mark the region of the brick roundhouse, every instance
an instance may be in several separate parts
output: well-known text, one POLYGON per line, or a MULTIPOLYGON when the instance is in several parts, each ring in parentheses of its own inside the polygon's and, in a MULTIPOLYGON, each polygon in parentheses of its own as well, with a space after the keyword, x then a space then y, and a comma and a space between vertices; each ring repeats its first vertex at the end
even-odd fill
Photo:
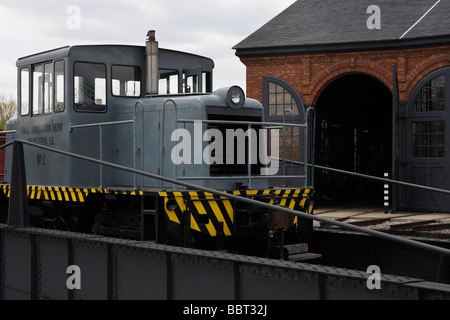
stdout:
MULTIPOLYGON (((450 3, 446 1, 426 0, 402 1, 303 1, 299 0, 234 47, 247 72, 247 95, 263 102, 266 120, 283 120, 290 111, 289 121, 302 121, 299 110, 312 106, 316 109, 315 160, 317 164, 382 177, 386 171, 393 179, 450 190, 450 3)), ((339 203, 376 200, 382 202, 382 185, 375 183, 317 170, 315 182, 319 203, 339 203)), ((450 212, 450 196, 415 188, 392 188, 391 203, 393 209, 450 212)), ((293 141, 298 154, 300 143, 293 141)))

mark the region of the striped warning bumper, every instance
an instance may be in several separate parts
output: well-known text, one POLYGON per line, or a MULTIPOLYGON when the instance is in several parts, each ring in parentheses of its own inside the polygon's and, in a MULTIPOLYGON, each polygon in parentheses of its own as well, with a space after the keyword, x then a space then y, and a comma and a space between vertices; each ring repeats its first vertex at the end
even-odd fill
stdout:
MULTIPOLYGON (((141 191, 123 191, 107 189, 95 188, 80 188, 58 187, 36 186, 27 186, 27 195, 29 199, 36 200, 61 201, 68 202, 85 202, 85 201, 89 194, 116 194, 141 195, 144 193, 141 191)), ((8 197, 10 196, 10 185, 2 185, 0 188, 1 192, 8 197)))
MULTIPOLYGON (((190 214, 190 228, 213 237, 217 236, 218 232, 222 232, 226 236, 231 236, 233 232, 234 214, 234 207, 233 202, 224 197, 217 197, 210 193, 191 191, 174 191, 172 192, 160 192, 159 194, 164 200, 164 210, 169 220, 177 224, 182 224, 186 214, 190 214)), ((228 191, 227 193, 250 198, 272 204, 278 204, 291 209, 312 212, 312 204, 306 201, 313 193, 312 189, 267 189, 265 190, 258 190, 228 191)))

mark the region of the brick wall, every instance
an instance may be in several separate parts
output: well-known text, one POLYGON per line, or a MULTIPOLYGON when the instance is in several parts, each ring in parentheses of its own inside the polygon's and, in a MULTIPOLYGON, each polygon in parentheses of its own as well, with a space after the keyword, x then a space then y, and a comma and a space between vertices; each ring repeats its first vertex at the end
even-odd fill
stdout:
POLYGON ((407 101, 416 84, 425 76, 435 70, 443 67, 450 66, 450 46, 441 47, 385 51, 330 54, 292 56, 284 57, 246 58, 241 59, 247 69, 247 96, 262 101, 262 76, 273 76, 284 80, 292 85, 300 94, 305 104, 314 105, 321 93, 330 82, 342 75, 354 73, 361 73, 370 75, 381 81, 392 91, 392 80, 393 64, 397 64, 400 100, 407 101))

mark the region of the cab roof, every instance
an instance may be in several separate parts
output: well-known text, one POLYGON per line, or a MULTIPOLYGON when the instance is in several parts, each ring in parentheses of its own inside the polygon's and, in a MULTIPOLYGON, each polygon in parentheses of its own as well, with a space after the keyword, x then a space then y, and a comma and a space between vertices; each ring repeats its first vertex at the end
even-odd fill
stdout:
MULTIPOLYGON (((108 50, 114 50, 133 51, 137 53, 144 59, 145 50, 145 46, 119 45, 76 45, 74 46, 67 46, 54 49, 37 53, 19 58, 16 63, 18 67, 37 63, 65 58, 70 56, 71 52, 78 49, 96 51, 104 54, 108 54, 108 50)), ((202 56, 190 53, 161 48, 159 49, 160 59, 160 68, 182 66, 185 68, 200 66, 205 70, 212 70, 214 67, 214 63, 212 59, 202 56)))

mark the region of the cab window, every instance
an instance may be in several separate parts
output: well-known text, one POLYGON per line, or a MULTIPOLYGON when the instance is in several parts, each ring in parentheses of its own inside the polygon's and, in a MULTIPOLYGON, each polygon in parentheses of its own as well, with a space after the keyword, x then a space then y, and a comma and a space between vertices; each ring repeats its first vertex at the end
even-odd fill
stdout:
POLYGON ((176 70, 160 69, 159 92, 157 93, 162 94, 174 94, 179 93, 179 75, 177 71, 176 70))
POLYGON ((139 67, 131 66, 123 66, 114 65, 112 68, 112 93, 114 96, 133 97, 141 97, 141 71, 139 67))
POLYGON ((95 63, 75 62, 74 67, 74 107, 76 111, 87 112, 101 112, 106 111, 106 65, 95 63))
POLYGON ((27 66, 26 68, 22 68, 20 72, 20 91, 21 89, 20 96, 20 114, 23 116, 30 114, 29 113, 29 69, 27 66))
POLYGON ((60 60, 55 62, 49 62, 36 64, 30 67, 24 67, 20 69, 20 84, 19 88, 20 108, 20 115, 25 116, 30 114, 30 108, 33 116, 48 114, 55 112, 62 112, 64 108, 65 95, 64 90, 65 85, 64 74, 64 61, 60 60), (30 77, 30 69, 31 71, 31 80, 30 77))
POLYGON ((60 61, 56 61, 54 66, 55 82, 55 112, 60 112, 64 111, 65 101, 65 82, 64 65, 64 61, 62 60, 60 61))
POLYGON ((53 63, 44 63, 46 64, 35 65, 33 66, 32 91, 33 89, 32 102, 32 114, 35 115, 47 114, 53 112, 53 63))

